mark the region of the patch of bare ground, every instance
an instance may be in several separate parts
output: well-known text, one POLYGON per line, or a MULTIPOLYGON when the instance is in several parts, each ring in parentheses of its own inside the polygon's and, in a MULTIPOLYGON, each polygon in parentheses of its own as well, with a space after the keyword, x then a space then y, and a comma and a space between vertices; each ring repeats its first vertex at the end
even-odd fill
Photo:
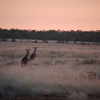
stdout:
MULTIPOLYGON (((0 98, 0 100, 72 100, 70 99, 66 96, 35 96, 33 97, 6 97, 0 98)), ((89 96, 88 99, 89 100, 100 100, 100 96, 96 96, 96 97, 89 96)), ((75 100, 76 100, 76 99, 75 98, 75 100)))
POLYGON ((100 100, 100 96, 93 96, 95 97, 90 96, 89 95, 88 100, 100 100))
POLYGON ((46 96, 36 96, 32 97, 6 97, 0 98, 0 100, 68 100, 68 97, 64 96, 48 96, 50 97, 46 96))

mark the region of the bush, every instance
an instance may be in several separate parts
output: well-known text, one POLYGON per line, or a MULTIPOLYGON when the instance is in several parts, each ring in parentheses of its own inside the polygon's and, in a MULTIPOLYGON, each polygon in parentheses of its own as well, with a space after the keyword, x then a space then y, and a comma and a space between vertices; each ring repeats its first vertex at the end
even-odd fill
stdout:
POLYGON ((80 93, 72 92, 70 96, 69 95, 70 100, 88 100, 87 96, 83 93, 80 93))
POLYGON ((100 60, 92 59, 83 59, 85 60, 81 63, 84 64, 100 64, 100 60))
POLYGON ((39 43, 37 42, 39 41, 35 40, 31 43, 39 43))
POLYGON ((16 40, 14 38, 10 41, 12 42, 16 42, 16 40))
POLYGON ((5 38, 4 38, 0 41, 5 42, 8 40, 5 38))
POLYGON ((42 40, 43 43, 48 43, 48 40, 42 40))

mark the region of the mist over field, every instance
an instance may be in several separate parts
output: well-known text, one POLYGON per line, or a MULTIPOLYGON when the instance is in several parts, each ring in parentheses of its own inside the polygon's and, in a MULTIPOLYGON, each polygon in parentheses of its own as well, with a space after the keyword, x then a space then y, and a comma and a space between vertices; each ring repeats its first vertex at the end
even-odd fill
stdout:
POLYGON ((100 96, 100 46, 91 44, 92 45, 85 45, 69 43, 69 44, 65 43, 61 43, 51 42, 46 43, 18 42, 0 42, 0 97, 30 97, 43 95, 47 94, 51 96, 59 96, 63 95, 69 98, 69 100, 75 100, 74 98, 78 98, 77 100, 88 100, 88 96, 100 96), (26 52, 26 49, 30 49, 29 57, 31 55, 34 50, 33 46, 34 47, 38 47, 36 52, 37 56, 34 60, 29 62, 27 66, 21 67, 21 59, 25 56, 26 52))

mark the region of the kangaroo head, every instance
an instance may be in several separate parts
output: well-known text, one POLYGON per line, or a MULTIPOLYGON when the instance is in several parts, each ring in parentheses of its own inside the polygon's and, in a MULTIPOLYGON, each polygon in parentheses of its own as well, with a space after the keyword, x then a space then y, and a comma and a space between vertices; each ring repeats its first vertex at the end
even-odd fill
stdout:
POLYGON ((33 51, 34 57, 36 57, 36 53, 35 55, 37 48, 38 47, 34 47, 34 53, 33 51))
POLYGON ((27 53, 29 53, 30 49, 26 49, 27 53))
POLYGON ((37 47, 34 47, 34 51, 30 57, 31 61, 33 59, 35 59, 36 55, 36 53, 37 47))
POLYGON ((27 53, 26 55, 28 56, 30 49, 26 49, 27 53))
POLYGON ((28 57, 30 49, 26 49, 27 52, 25 56, 27 59, 27 61, 31 61, 30 60, 28 57))

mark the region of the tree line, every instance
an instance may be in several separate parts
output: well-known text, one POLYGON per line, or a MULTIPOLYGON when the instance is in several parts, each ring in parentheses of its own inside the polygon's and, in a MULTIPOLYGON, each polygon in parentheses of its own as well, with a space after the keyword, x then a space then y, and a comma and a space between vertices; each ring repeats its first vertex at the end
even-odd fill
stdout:
POLYGON ((100 30, 92 31, 93 30, 89 31, 84 31, 80 30, 74 31, 75 30, 66 31, 62 30, 64 31, 60 30, 38 30, 40 31, 34 30, 26 30, 14 29, 14 28, 7 30, 9 29, 4 29, 0 28, 0 39, 5 39, 3 40, 10 39, 36 39, 45 41, 48 40, 56 40, 60 42, 65 42, 72 41, 76 42, 77 41, 94 42, 100 42, 100 30))

